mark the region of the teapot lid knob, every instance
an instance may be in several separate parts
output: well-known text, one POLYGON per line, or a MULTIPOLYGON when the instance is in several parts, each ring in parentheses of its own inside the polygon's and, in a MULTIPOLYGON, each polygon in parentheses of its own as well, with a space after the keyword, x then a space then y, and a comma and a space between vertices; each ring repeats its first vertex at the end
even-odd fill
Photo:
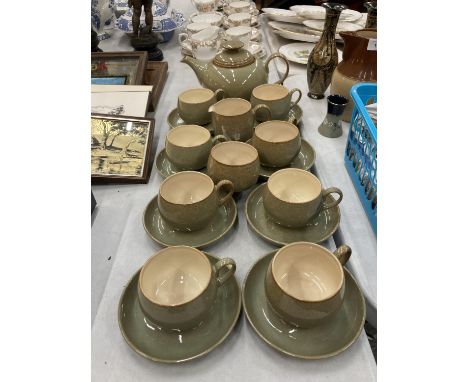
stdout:
POLYGON ((221 43, 221 47, 224 49, 231 50, 237 50, 243 47, 244 45, 245 44, 241 41, 237 40, 232 40, 228 41, 224 41, 221 43))

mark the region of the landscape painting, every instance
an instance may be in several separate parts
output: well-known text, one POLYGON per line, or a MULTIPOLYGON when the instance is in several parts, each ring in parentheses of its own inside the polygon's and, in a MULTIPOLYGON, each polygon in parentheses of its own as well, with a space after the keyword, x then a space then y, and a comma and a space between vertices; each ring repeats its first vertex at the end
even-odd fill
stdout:
POLYGON ((93 177, 97 176, 101 177, 110 176, 112 180, 118 177, 135 177, 145 180, 148 171, 148 164, 151 142, 154 126, 151 120, 142 118, 116 117, 97 116, 93 115, 91 118, 91 171, 93 177))

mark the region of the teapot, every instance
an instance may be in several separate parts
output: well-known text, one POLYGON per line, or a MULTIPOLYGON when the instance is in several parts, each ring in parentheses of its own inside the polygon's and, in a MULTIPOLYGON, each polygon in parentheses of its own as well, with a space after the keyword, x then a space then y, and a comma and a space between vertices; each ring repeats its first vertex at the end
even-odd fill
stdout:
POLYGON ((244 44, 240 41, 225 41, 220 44, 223 50, 216 55, 212 62, 201 61, 189 56, 185 56, 181 61, 189 65, 194 71, 198 79, 202 85, 214 91, 218 89, 223 89, 226 97, 233 98, 241 98, 249 100, 253 89, 259 85, 264 84, 268 82, 269 67, 268 66, 271 60, 278 58, 282 59, 286 65, 286 71, 280 80, 275 83, 282 84, 289 74, 289 64, 287 58, 281 54, 275 53, 269 56, 264 63, 245 49, 243 49, 244 44))

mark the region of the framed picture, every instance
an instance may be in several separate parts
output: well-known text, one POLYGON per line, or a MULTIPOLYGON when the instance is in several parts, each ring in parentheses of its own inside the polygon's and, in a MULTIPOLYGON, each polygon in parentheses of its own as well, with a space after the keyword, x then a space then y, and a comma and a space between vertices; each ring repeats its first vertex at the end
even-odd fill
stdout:
POLYGON ((92 183, 147 183, 149 179, 151 170, 150 161, 152 143, 154 131, 154 119, 96 114, 91 114, 91 173, 92 183))
POLYGON ((145 51, 137 51, 133 52, 91 52, 91 84, 135 85, 142 85, 144 73, 148 59, 148 53, 145 51))

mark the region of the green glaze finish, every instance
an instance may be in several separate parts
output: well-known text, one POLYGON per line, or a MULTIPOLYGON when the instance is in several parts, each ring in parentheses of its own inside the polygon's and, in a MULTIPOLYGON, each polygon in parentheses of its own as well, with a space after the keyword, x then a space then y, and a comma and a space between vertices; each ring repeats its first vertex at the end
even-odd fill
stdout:
MULTIPOLYGON (((212 93, 212 97, 208 100, 203 102, 185 102, 179 95, 178 102, 178 110, 181 117, 187 124, 204 125, 211 123, 211 116, 208 110, 210 106, 214 104, 218 101, 224 98, 224 90, 218 89, 212 93)), ((198 89, 191 89, 181 94, 183 94, 198 89)), ((204 91, 208 92, 211 90, 205 89, 204 91)))
POLYGON ((220 101, 208 108, 212 115, 212 124, 216 135, 221 135, 223 134, 232 140, 245 142, 253 136, 256 119, 261 111, 265 112, 267 121, 271 119, 271 110, 265 105, 260 104, 252 108, 249 102, 240 98, 228 98, 220 101), (233 115, 230 112, 229 115, 224 115, 217 110, 226 106, 229 105, 232 109, 236 110, 237 105, 242 105, 247 111, 233 115))
POLYGON ((257 261, 246 276, 243 287, 242 296, 243 307, 248 321, 258 335, 268 344, 277 350, 290 356, 307 359, 320 359, 334 356, 346 350, 357 340, 364 326, 366 311, 364 298, 355 280, 348 271, 344 269, 346 286, 343 303, 341 307, 332 318, 320 325, 310 328, 299 328, 286 322, 271 309, 266 297, 264 285, 268 267, 275 253, 273 251, 257 261))
MULTIPOLYGON (((206 167, 211 148, 218 143, 227 141, 228 139, 221 135, 211 138, 210 132, 200 126, 192 125, 190 126, 197 126, 206 136, 206 141, 197 146, 184 146, 170 141, 168 135, 177 129, 185 129, 186 124, 170 130, 166 137, 165 148, 166 154, 170 161, 179 168, 185 170, 199 170, 206 167)), ((185 131, 183 131, 184 135, 185 131)))
POLYGON ((298 105, 296 105, 292 107, 287 116, 288 117, 283 120, 293 123, 297 126, 302 120, 303 116, 303 112, 300 106, 298 105))
MULTIPOLYGON (((214 158, 212 153, 210 153, 207 168, 207 174, 212 178, 215 183, 222 179, 227 179, 233 183, 235 192, 240 192, 249 188, 256 184, 259 176, 260 162, 259 163, 258 153, 255 160, 244 165, 233 165, 228 163, 224 163, 214 158)), ((217 146, 230 145, 247 145, 246 143, 230 141, 230 142, 221 143, 217 146)))
MULTIPOLYGON (((181 125, 185 125, 188 123, 187 122, 183 120, 180 116, 177 108, 174 108, 169 114, 167 118, 167 122, 169 126, 171 129, 181 125)), ((210 131, 211 135, 214 135, 214 129, 211 123, 211 122, 203 126, 202 124, 202 126, 210 131)), ((301 119, 302 117, 302 112, 301 114, 301 119)))
MULTIPOLYGON (((342 274, 343 281, 337 293, 327 299, 320 301, 303 301, 296 298, 283 291, 276 281, 274 277, 272 269, 273 265, 273 261, 269 264, 265 280, 265 293, 268 301, 272 309, 287 322, 299 327, 310 327, 324 323, 340 308, 343 302, 345 290, 345 282, 342 274)), ((315 246, 317 251, 325 252, 330 256, 338 257, 324 247, 311 243, 307 244, 311 246, 315 246)), ((291 247, 299 243, 293 243, 292 242, 291 247)), ((343 249, 337 250, 337 252, 343 249)))
MULTIPOLYGON (((229 258, 220 259, 213 267, 213 264, 209 270, 211 274, 210 280, 206 288, 197 297, 190 301, 179 305, 171 306, 157 304, 151 301, 150 296, 146 296, 141 288, 142 282, 142 271, 144 271, 145 264, 140 272, 138 292, 138 297, 141 309, 146 317, 159 327, 166 330, 189 330, 203 324, 211 313, 211 309, 217 294, 217 289, 225 282, 234 275, 236 267, 235 261, 229 258), (224 271, 222 282, 219 282, 219 275, 224 271)), ((161 251, 169 250, 166 248, 161 251)))
MULTIPOLYGON (((311 145, 306 141, 302 137, 301 142, 301 147, 299 152, 297 155, 289 165, 282 168, 285 168, 297 168, 302 169, 307 171, 311 169, 315 161, 316 155, 315 151, 311 145)), ((259 175, 261 179, 268 179, 273 173, 277 171, 281 168, 276 168, 264 166, 260 165, 259 175)), ((251 139, 245 143, 251 144, 251 139)))
MULTIPOLYGON (((276 84, 266 84, 256 87, 253 91, 250 100, 253 107, 260 104, 264 104, 270 108, 271 112, 271 119, 276 120, 283 120, 287 118, 290 111, 293 107, 297 105, 300 100, 302 96, 301 89, 295 88, 289 91, 286 96, 281 98, 272 100, 268 99, 259 98, 255 96, 256 90, 262 87, 267 87, 272 88, 278 87, 279 89, 284 88, 282 85, 276 84), (295 101, 291 102, 293 94, 297 92, 298 95, 295 101)), ((258 121, 263 121, 267 120, 261 112, 257 118, 258 121)))
POLYGON ((234 201, 231 197, 226 204, 219 207, 212 219, 203 229, 192 232, 184 232, 175 230, 165 221, 161 215, 158 204, 158 197, 156 196, 150 201, 145 210, 143 216, 143 225, 149 237, 154 241, 164 246, 186 245, 198 248, 203 248, 223 238, 233 226, 236 220, 237 214, 237 208, 234 201))
POLYGON ((279 58, 285 62, 287 68, 283 77, 277 82, 282 84, 289 74, 289 64, 287 60, 283 55, 276 53, 268 57, 265 62, 256 58, 246 50, 242 48, 244 44, 239 41, 226 41, 222 43, 223 51, 216 56, 213 62, 204 62, 188 56, 185 56, 181 61, 189 65, 194 71, 198 79, 202 85, 214 91, 218 89, 224 90, 226 97, 241 98, 249 100, 253 89, 257 86, 268 82, 269 64, 272 59, 279 58))
MULTIPOLYGON (((165 148, 157 155, 155 163, 158 172, 161 176, 164 179, 179 172, 184 171, 171 162, 169 158, 167 157, 165 148)), ((198 171, 206 174, 207 169, 204 167, 198 171)))
MULTIPOLYGON (((331 237, 338 227, 340 222, 340 211, 338 206, 322 211, 311 219, 304 227, 298 228, 293 228, 285 227, 275 223, 269 214, 267 214, 263 205, 263 195, 266 184, 262 184, 251 192, 246 202, 245 209, 245 213, 249 226, 261 237, 267 241, 279 246, 283 246, 290 243, 301 241, 305 241, 313 243, 320 243, 331 237)), ((335 199, 328 195, 327 198, 330 202, 335 199)))
MULTIPOLYGON (((158 199, 159 211, 166 222, 172 229, 181 231, 190 232, 200 230, 206 227, 213 218, 219 207, 229 202, 234 191, 234 185, 228 180, 218 180, 213 187, 211 192, 205 199, 189 204, 181 204, 173 203, 167 200, 159 192, 158 199)), ((182 172, 171 176, 176 177, 182 176, 187 172, 182 172)), ((169 179, 168 177, 162 184, 161 188, 169 179)), ((200 175, 207 177, 204 173, 200 175)))
POLYGON ((276 124, 280 124, 287 125, 289 130, 291 128, 295 130, 295 136, 289 140, 278 142, 266 140, 262 138, 258 135, 258 130, 263 124, 258 125, 251 140, 251 145, 257 149, 261 165, 269 167, 283 168, 289 165, 298 154, 301 148, 301 139, 299 129, 294 125, 289 122, 283 121, 264 122, 264 123, 272 126, 266 126, 266 128, 274 130, 276 124))
MULTIPOLYGON (((298 202, 294 203, 280 199, 270 191, 268 184, 273 181, 271 176, 268 180, 267 185, 264 190, 263 201, 265 210, 276 223, 287 227, 296 228, 304 227, 310 220, 320 212, 337 206, 341 201, 343 196, 342 192, 338 188, 332 187, 322 191, 315 199, 305 202, 298 202), (336 200, 332 197, 329 201, 326 197, 334 192, 340 197, 336 200)), ((290 169, 287 171, 302 171, 304 170, 290 169)), ((273 175, 278 176, 278 171, 273 175)))
MULTIPOLYGON (((146 317, 141 309, 138 299, 138 281, 140 270, 138 270, 125 288, 120 299, 118 309, 118 320, 120 330, 125 340, 132 349, 141 356, 153 361, 171 363, 178 363, 191 360, 207 354, 223 342, 232 331, 238 319, 241 308, 241 298, 240 289, 234 276, 230 279, 217 290, 216 297, 211 313, 200 326, 192 330, 180 332, 163 330, 155 325, 146 317)), ((214 256, 206 254, 213 267, 219 259, 214 256)))

